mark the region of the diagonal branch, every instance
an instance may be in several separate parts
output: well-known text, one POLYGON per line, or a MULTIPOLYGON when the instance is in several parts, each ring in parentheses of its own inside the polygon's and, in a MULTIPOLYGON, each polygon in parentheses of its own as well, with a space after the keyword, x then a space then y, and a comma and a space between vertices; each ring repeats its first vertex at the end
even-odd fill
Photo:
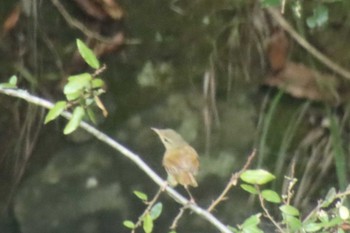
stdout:
MULTIPOLYGON (((224 233, 232 233, 226 226, 213 215, 209 212, 200 207, 196 204, 191 202, 185 198, 174 189, 168 186, 165 186, 166 182, 145 163, 140 157, 140 156, 131 151, 127 148, 110 137, 89 124, 85 122, 81 122, 79 127, 84 129, 99 140, 108 145, 114 149, 122 154, 129 159, 148 175, 158 186, 164 188, 168 195, 181 205, 186 206, 194 212, 209 222, 221 232, 224 233)), ((24 90, 20 89, 5 89, 0 87, 0 93, 10 96, 22 99, 30 103, 49 109, 53 107, 53 103, 46 100, 33 95, 24 90)), ((61 114, 64 118, 69 119, 71 118, 72 114, 66 111, 61 114)))

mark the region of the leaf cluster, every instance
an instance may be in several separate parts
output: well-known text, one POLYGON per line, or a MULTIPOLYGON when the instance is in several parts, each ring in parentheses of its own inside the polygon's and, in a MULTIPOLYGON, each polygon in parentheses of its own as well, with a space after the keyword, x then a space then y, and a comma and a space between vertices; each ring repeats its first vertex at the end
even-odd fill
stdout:
POLYGON ((71 108, 73 112, 71 118, 64 128, 64 134, 69 134, 76 130, 82 120, 86 115, 92 122, 96 123, 96 118, 92 106, 98 106, 106 117, 107 112, 99 97, 104 91, 105 82, 95 74, 100 74, 106 67, 101 66, 99 61, 91 49, 86 46, 81 40, 77 39, 76 43, 80 54, 86 63, 95 70, 94 74, 84 73, 73 75, 68 77, 68 81, 63 90, 66 100, 58 101, 45 117, 45 124, 55 119, 64 111, 71 108))

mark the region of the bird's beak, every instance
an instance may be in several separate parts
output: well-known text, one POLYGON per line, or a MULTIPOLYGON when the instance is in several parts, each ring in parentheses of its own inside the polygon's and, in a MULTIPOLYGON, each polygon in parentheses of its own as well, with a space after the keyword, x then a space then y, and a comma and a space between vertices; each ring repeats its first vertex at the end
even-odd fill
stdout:
POLYGON ((159 129, 151 127, 151 131, 152 130, 159 135, 159 129))

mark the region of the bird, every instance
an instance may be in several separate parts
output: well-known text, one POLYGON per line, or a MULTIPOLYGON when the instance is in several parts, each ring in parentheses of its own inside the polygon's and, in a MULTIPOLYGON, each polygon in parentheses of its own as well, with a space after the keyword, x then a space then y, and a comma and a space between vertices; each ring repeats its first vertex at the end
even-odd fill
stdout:
POLYGON ((190 197, 192 202, 194 199, 189 191, 189 186, 195 187, 199 186, 194 176, 198 173, 199 165, 199 158, 198 154, 195 149, 186 142, 177 132, 172 129, 165 129, 151 128, 159 137, 165 147, 165 152, 163 158, 162 163, 168 175, 167 182, 168 180, 169 185, 174 187, 179 184, 184 186, 190 197))

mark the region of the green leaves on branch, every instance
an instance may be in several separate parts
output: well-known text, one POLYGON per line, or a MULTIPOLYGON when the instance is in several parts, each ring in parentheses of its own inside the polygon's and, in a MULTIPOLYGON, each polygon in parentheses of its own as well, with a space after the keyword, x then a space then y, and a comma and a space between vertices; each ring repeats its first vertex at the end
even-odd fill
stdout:
POLYGON ((160 201, 156 203, 156 201, 159 197, 160 191, 154 196, 152 200, 148 201, 148 195, 140 191, 133 191, 134 195, 148 206, 135 224, 131 221, 127 220, 123 222, 124 226, 130 229, 135 229, 141 226, 142 226, 143 229, 145 233, 151 233, 153 230, 154 226, 154 222, 161 214, 163 209, 163 205, 160 201))
POLYGON ((94 76, 104 71, 105 67, 101 67, 99 62, 93 51, 86 46, 81 40, 77 39, 76 43, 80 54, 86 63, 92 68, 97 69, 94 74, 84 73, 73 75, 68 77, 68 81, 63 90, 67 101, 58 101, 48 113, 45 119, 45 124, 57 118, 64 110, 71 109, 73 110, 72 117, 64 128, 64 134, 69 134, 75 131, 78 127, 81 121, 82 121, 86 115, 92 122, 96 123, 96 118, 92 107, 95 106, 101 110, 104 116, 107 116, 108 112, 99 97, 104 91, 105 84, 103 80, 94 76))
POLYGON ((4 83, 0 83, 0 88, 17 88, 17 83, 18 79, 16 75, 14 75, 10 77, 8 82, 4 83))

